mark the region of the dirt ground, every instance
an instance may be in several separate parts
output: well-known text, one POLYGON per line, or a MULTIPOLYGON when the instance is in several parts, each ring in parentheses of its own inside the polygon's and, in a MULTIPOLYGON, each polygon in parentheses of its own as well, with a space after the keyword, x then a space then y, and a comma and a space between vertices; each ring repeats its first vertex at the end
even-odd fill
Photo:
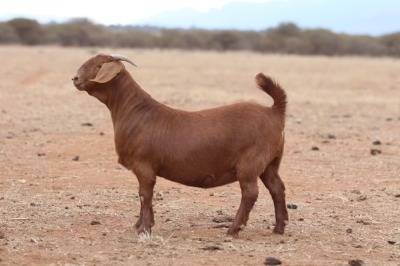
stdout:
POLYGON ((267 55, 243 52, 231 53, 75 48, 1 46, 0 54, 0 265, 262 265, 268 256, 278 259, 285 265, 400 265, 400 60, 385 58, 340 58, 267 55), (187 187, 158 178, 155 193, 154 207, 156 223, 152 236, 138 236, 133 227, 139 212, 138 186, 135 176, 118 165, 114 148, 112 125, 108 109, 95 99, 73 88, 71 79, 81 64, 98 51, 125 54, 140 67, 126 66, 138 83, 157 100, 177 108, 194 110, 248 100, 270 105, 272 101, 255 87, 254 76, 261 71, 275 78, 287 90, 289 105, 286 127, 286 146, 280 173, 287 187, 290 221, 284 235, 273 235, 274 211, 270 195, 260 182, 260 194, 247 226, 236 239, 225 236, 228 227, 240 203, 239 183, 208 190, 187 187))

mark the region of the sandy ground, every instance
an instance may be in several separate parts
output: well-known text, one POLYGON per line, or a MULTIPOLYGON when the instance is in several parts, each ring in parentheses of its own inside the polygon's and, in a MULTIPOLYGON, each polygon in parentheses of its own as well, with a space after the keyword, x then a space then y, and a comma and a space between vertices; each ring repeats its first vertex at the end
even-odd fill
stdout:
POLYGON ((266 55, 245 52, 228 53, 104 49, 72 49, 53 47, 24 47, 2 46, 0 50, 0 223, 0 265, 262 265, 268 256, 278 259, 285 265, 400 265, 400 65, 400 61, 388 58, 339 58, 266 55), (137 236, 133 226, 138 216, 139 204, 137 193, 138 185, 134 175, 118 165, 114 149, 112 125, 108 109, 95 99, 75 89, 70 80, 82 63, 98 51, 121 53, 131 58, 139 67, 127 66, 137 82, 157 100, 176 108, 195 110, 247 100, 270 105, 271 100, 255 88, 254 76, 261 71, 273 77, 287 90, 289 105, 286 127, 286 149, 280 172, 287 188, 287 202, 298 208, 289 209, 290 222, 284 235, 273 235, 274 214, 272 202, 267 190, 260 184, 260 194, 247 226, 236 239, 225 236, 228 227, 240 203, 240 191, 237 183, 209 190, 187 187, 158 178, 154 203, 156 224, 152 236, 137 236))

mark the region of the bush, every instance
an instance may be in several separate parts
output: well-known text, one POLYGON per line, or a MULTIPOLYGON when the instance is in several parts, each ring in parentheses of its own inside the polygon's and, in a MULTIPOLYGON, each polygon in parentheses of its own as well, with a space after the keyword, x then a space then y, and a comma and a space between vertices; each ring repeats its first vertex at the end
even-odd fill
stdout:
POLYGON ((0 44, 4 44, 19 43, 21 42, 16 32, 12 26, 7 23, 0 23, 0 44))
POLYGON ((48 30, 53 37, 55 41, 59 44, 63 46, 107 46, 112 44, 112 38, 110 38, 109 30, 101 25, 96 25, 86 19, 73 19, 66 23, 62 24, 56 24, 48 26, 48 30))
POLYGON ((302 29, 292 23, 282 23, 276 27, 261 31, 216 30, 217 31, 194 29, 187 30, 179 29, 164 29, 151 27, 113 26, 107 27, 95 24, 84 18, 77 18, 62 24, 55 24, 41 25, 34 20, 19 18, 0 24, 0 44, 19 43, 26 45, 49 44, 56 44, 64 46, 97 46, 155 48, 192 49, 213 50, 223 51, 228 50, 249 50, 263 52, 313 55, 312 54, 333 56, 338 55, 396 56, 400 58, 400 32, 386 35, 379 37, 338 34, 325 29, 302 29))
POLYGON ((43 43, 43 41, 42 37, 44 33, 42 28, 41 26, 37 21, 29 19, 21 18, 17 18, 12 20, 8 21, 8 25, 10 25, 14 30, 17 35, 18 36, 21 43, 27 45, 34 45, 43 43))
POLYGON ((380 42, 385 46, 387 51, 389 55, 396 56, 400 56, 400 32, 399 32, 397 33, 396 33, 385 35, 380 38, 380 42))

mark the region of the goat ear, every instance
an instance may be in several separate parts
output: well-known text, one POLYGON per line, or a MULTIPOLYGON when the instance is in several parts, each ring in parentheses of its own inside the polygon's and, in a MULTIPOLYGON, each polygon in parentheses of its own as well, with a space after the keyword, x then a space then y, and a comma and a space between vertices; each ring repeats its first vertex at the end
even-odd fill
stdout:
POLYGON ((91 79, 89 80, 95 82, 100 83, 105 83, 111 80, 119 73, 124 69, 124 65, 122 63, 118 62, 106 62, 108 63, 104 63, 94 79, 91 79))

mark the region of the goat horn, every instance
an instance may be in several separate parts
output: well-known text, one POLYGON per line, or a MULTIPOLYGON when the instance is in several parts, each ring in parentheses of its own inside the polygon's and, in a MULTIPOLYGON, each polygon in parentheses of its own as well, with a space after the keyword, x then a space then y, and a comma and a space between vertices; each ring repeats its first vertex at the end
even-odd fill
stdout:
POLYGON ((137 67, 133 62, 124 56, 116 54, 111 54, 111 57, 115 60, 121 61, 125 61, 133 65, 133 66, 137 67))

